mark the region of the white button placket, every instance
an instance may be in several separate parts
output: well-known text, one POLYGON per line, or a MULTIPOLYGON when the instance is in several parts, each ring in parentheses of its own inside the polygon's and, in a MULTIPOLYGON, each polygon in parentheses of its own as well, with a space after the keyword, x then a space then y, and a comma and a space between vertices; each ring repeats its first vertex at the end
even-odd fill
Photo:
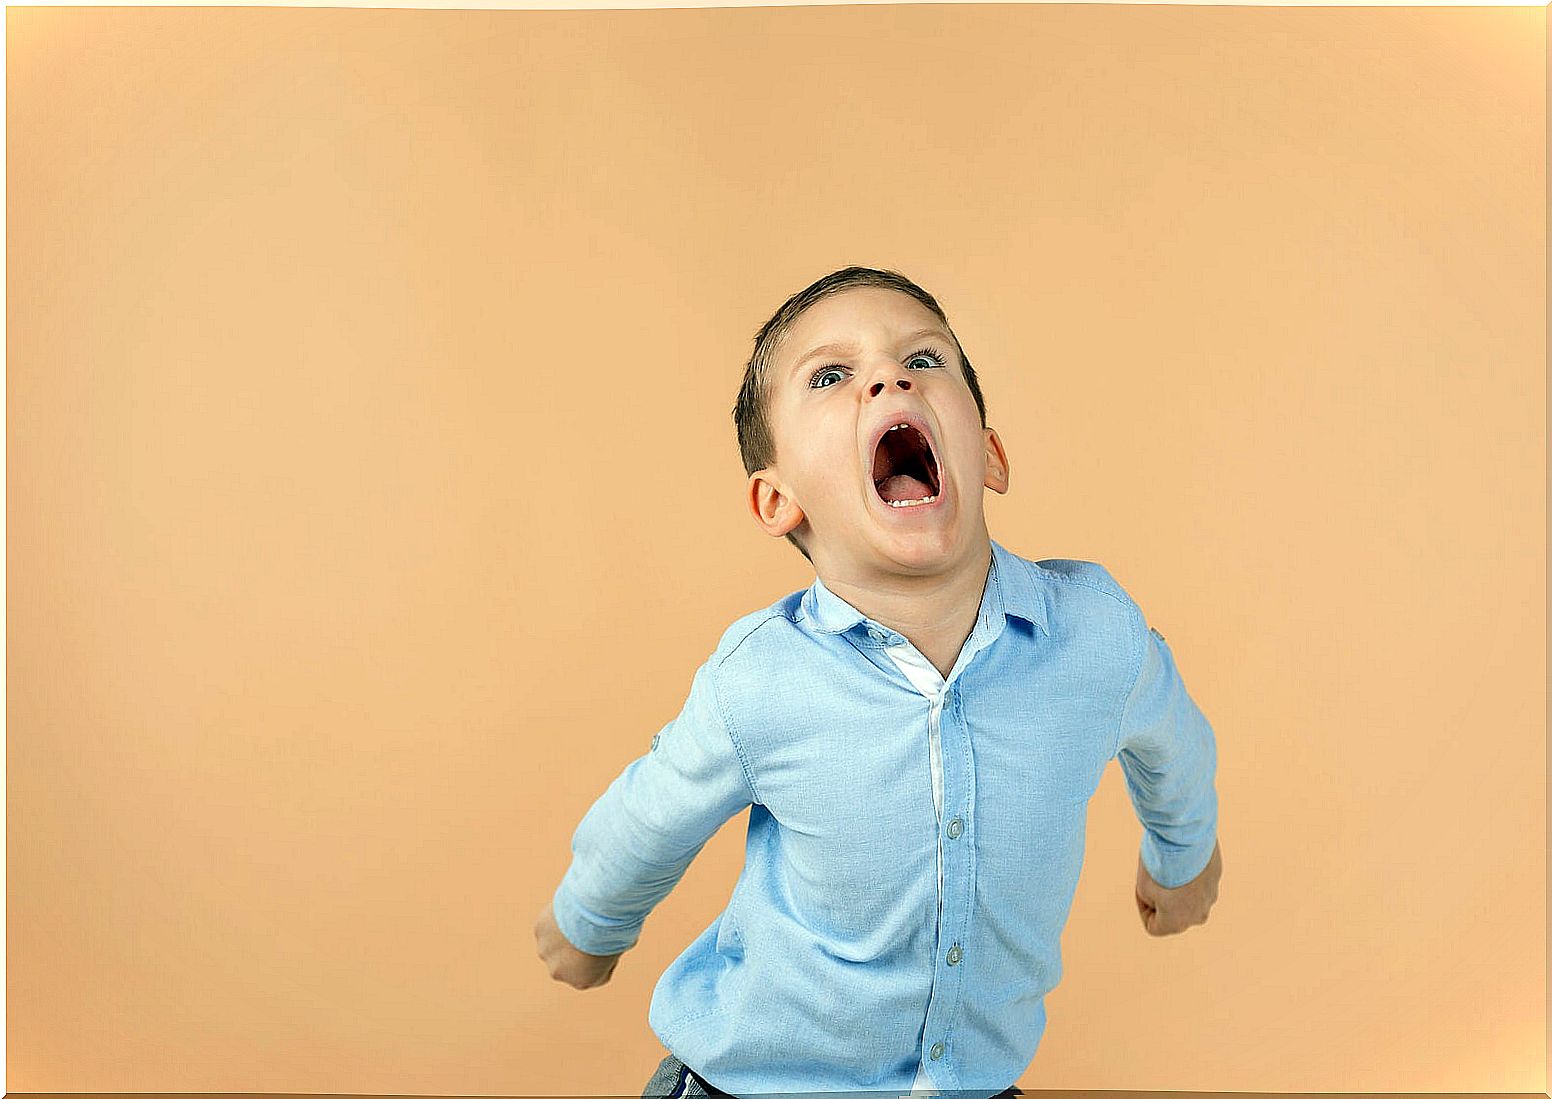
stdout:
POLYGON ((937 846, 938 925, 941 929, 943 881, 943 853, 941 828, 943 819, 943 781, 941 743, 941 713, 944 697, 944 690, 940 688, 936 696, 932 700, 929 712, 929 763, 932 773, 935 816, 938 824, 937 846))

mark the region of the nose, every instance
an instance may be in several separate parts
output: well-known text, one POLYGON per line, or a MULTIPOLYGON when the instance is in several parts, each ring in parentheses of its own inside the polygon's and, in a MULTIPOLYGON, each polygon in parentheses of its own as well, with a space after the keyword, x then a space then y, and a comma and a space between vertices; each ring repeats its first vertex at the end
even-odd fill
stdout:
POLYGON ((893 385, 903 392, 909 392, 912 388, 912 381, 905 367, 891 359, 885 359, 873 368, 868 380, 866 391, 870 399, 877 398, 893 385))

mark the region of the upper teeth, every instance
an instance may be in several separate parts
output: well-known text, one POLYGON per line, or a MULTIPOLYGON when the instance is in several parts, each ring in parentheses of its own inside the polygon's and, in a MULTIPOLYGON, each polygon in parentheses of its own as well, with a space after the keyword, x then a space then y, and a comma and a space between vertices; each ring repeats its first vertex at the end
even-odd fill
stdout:
POLYGON ((903 422, 892 426, 885 432, 891 431, 910 426, 908 423, 903 422))

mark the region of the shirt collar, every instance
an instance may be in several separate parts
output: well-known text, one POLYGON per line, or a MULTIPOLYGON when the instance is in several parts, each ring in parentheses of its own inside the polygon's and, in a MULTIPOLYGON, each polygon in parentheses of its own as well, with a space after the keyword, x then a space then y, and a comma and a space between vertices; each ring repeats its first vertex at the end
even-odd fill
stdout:
MULTIPOLYGON (((1000 611, 1025 619, 1049 635, 1044 593, 1033 570, 995 541, 991 540, 992 557, 983 604, 993 616, 1000 611)), ((815 630, 825 633, 840 633, 868 620, 863 613, 830 590, 816 574, 814 582, 804 594, 801 607, 815 630)))

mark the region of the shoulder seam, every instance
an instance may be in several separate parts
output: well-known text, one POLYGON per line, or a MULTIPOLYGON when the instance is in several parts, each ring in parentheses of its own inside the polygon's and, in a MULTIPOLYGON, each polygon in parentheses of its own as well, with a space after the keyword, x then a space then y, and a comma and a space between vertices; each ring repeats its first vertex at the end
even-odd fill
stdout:
POLYGON ((1130 685, 1127 689, 1119 715, 1111 758, 1115 758, 1120 750, 1120 742, 1126 716, 1134 697, 1146 657, 1147 634, 1141 627, 1143 619, 1140 609, 1133 602, 1130 616, 1133 635, 1140 642, 1133 646, 1135 651, 1135 669, 1129 678, 1130 685))
POLYGON ((1108 580, 1108 584, 1077 575, 1044 568, 1036 562, 1031 562, 1049 577, 1075 586, 1102 593, 1120 604, 1125 613, 1132 641, 1131 647, 1134 666, 1126 680, 1128 684, 1122 697, 1110 757, 1115 758, 1119 753, 1124 724, 1140 680, 1145 661, 1148 636, 1145 615, 1137 601, 1102 563, 1079 559, 1060 559, 1074 562, 1100 570, 1108 580))
POLYGON ((757 621, 753 622, 730 648, 711 664, 711 683, 718 714, 739 761, 742 772, 754 802, 763 805, 764 801, 759 792, 748 757, 728 708, 724 703, 718 680, 722 666, 745 641, 767 623, 778 617, 785 618, 778 609, 772 607, 757 621))
POLYGON ((718 667, 712 667, 711 682, 713 698, 726 733, 739 761, 741 770, 754 802, 763 804, 763 800, 758 793, 745 752, 723 702, 721 692, 717 682, 718 667))
POLYGON ((1124 609, 1132 610, 1134 602, 1124 595, 1105 587, 1071 575, 1053 570, 1045 569, 1034 562, 1030 562, 1045 576, 1060 582, 1082 587, 1106 595, 1121 604, 1124 609))
POLYGON ((716 661, 716 667, 720 668, 748 639, 763 626, 774 619, 786 617, 777 606, 765 608, 762 617, 750 624, 732 645, 716 661))

